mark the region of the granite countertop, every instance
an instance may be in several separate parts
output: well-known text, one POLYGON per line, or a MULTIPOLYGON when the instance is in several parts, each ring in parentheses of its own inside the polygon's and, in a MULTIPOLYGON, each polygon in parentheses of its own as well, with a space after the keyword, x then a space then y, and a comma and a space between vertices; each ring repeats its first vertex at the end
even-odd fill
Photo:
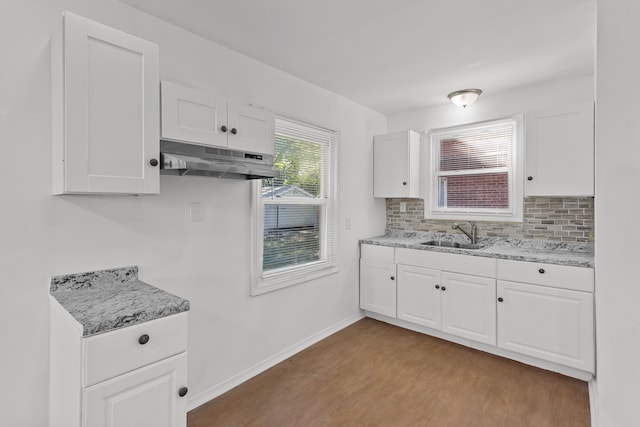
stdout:
POLYGON ((89 336, 183 312, 190 309, 189 301, 138 280, 138 267, 125 267, 122 268, 57 276, 52 277, 50 283, 50 295, 58 301, 83 327, 83 337, 89 336))
POLYGON ((386 235, 360 240, 360 243, 441 252, 463 254, 468 255, 522 261, 537 262, 572 266, 594 268, 594 247, 592 243, 547 241, 543 240, 490 237, 479 237, 477 242, 485 247, 474 250, 470 249, 452 248, 423 245, 419 243, 431 240, 437 240, 469 243, 469 239, 461 234, 451 234, 439 232, 405 231, 387 231, 386 235))

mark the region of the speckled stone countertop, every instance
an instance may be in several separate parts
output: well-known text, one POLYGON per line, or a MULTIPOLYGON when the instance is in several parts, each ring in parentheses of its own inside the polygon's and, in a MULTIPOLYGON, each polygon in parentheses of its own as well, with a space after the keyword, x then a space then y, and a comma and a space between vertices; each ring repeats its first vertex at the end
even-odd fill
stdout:
POLYGON ((89 336, 179 313, 190 310, 190 302, 138 280, 138 267, 126 267, 122 268, 57 276, 52 277, 50 283, 50 293, 83 327, 83 336, 89 336))
POLYGON ((469 239, 461 234, 451 234, 439 232, 393 231, 387 231, 385 235, 361 240, 360 243, 387 246, 442 252, 453 253, 502 259, 594 268, 594 248, 593 243, 565 242, 525 239, 489 237, 479 237, 478 242, 484 248, 471 250, 471 249, 452 248, 424 245, 419 243, 432 240, 450 241, 464 243, 469 243, 469 239))

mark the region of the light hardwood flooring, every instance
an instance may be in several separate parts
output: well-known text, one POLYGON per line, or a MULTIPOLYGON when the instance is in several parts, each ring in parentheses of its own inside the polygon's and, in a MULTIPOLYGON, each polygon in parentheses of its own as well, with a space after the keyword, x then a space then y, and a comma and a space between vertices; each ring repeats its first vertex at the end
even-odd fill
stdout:
POLYGON ((341 426, 526 427, 584 427, 590 425, 588 388, 585 382, 529 366, 442 340, 366 318, 312 346, 213 400, 188 413, 188 427, 247 426, 341 426))

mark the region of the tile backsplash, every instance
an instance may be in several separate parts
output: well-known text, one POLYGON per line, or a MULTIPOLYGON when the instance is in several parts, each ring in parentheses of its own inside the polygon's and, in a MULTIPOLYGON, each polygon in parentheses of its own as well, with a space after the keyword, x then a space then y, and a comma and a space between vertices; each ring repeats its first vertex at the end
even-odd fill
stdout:
MULTIPOLYGON (((522 223, 480 221, 476 222, 478 229, 478 236, 523 238, 562 241, 594 242, 594 197, 529 197, 524 199, 524 217, 522 223)), ((386 228, 392 230, 411 230, 453 232, 451 225, 455 222, 464 223, 459 220, 433 220, 424 218, 424 205, 422 199, 403 199, 395 198, 386 200, 386 228), (400 202, 406 203, 406 212, 400 213, 400 202)))

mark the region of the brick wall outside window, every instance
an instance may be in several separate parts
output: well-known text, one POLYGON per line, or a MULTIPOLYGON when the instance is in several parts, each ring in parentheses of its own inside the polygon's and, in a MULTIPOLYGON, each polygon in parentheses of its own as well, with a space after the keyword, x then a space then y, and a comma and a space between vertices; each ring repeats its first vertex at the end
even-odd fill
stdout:
MULTIPOLYGON (((522 223, 477 221, 478 231, 478 236, 505 237, 561 241, 594 242, 594 197, 573 198, 569 197, 530 197, 524 199, 524 217, 522 223)), ((438 231, 450 233, 456 233, 450 226, 455 222, 465 224, 460 220, 433 220, 424 218, 424 205, 422 199, 386 199, 387 227, 392 230, 438 231), (406 213, 400 213, 400 202, 406 202, 406 213)))

